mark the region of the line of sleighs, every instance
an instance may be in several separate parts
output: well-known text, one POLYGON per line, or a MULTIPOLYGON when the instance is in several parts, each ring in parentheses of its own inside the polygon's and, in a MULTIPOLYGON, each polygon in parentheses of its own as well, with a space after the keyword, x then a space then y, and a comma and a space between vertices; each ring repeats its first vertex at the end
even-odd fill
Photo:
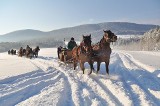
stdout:
POLYGON ((12 49, 8 51, 8 54, 14 55, 18 55, 20 57, 25 56, 26 58, 30 58, 30 59, 34 57, 37 58, 38 57, 38 53, 40 50, 39 46, 37 46, 37 47, 33 49, 27 45, 26 49, 25 49, 22 47, 20 48, 18 52, 16 50, 12 49))
POLYGON ((83 39, 80 45, 76 46, 71 50, 70 50, 66 48, 61 47, 61 46, 57 48, 58 57, 60 60, 61 61, 65 63, 73 63, 73 67, 75 71, 78 62, 80 65, 80 67, 84 75, 85 66, 84 68, 84 63, 87 62, 89 63, 91 69, 89 73, 90 75, 94 69, 93 64, 95 62, 97 62, 97 73, 99 72, 100 68, 100 66, 101 62, 105 62, 106 69, 106 73, 109 74, 109 70, 108 66, 109 64, 111 51, 110 44, 112 42, 116 42, 117 40, 117 36, 109 30, 103 30, 104 34, 102 38, 97 44, 93 45, 91 43, 91 34, 86 36, 83 35, 83 39))

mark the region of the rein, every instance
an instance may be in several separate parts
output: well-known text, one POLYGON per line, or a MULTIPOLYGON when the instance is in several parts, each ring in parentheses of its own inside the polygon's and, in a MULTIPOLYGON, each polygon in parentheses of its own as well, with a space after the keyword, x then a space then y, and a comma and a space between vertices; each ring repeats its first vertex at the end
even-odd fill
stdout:
MULTIPOLYGON (((84 48, 88 47, 84 45, 85 46, 81 46, 80 48, 81 50, 80 54, 90 55, 92 52, 93 51, 89 51, 89 52, 83 49, 84 48)), ((89 48, 92 49, 92 46, 89 48)))

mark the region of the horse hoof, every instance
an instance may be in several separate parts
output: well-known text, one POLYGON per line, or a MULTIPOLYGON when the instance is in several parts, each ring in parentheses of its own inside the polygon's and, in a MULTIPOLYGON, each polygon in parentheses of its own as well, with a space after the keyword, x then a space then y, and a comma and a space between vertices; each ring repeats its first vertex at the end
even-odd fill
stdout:
POLYGON ((87 74, 89 75, 93 73, 91 72, 89 73, 87 74))

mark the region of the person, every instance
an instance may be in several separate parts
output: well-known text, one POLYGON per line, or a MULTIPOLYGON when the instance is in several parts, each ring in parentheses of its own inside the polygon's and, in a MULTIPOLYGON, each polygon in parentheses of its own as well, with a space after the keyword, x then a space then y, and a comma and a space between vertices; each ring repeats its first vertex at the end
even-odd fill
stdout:
POLYGON ((75 42, 73 37, 72 37, 68 44, 68 46, 67 46, 69 50, 71 50, 76 46, 77 46, 76 42, 75 42))
POLYGON ((29 45, 27 45, 26 50, 30 49, 29 45))

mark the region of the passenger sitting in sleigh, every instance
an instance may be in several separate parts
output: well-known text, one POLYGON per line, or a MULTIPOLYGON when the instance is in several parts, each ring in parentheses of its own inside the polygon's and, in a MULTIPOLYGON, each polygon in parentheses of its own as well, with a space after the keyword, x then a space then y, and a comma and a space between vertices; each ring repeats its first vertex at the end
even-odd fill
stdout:
POLYGON ((71 50, 76 46, 77 46, 76 42, 75 42, 73 37, 72 37, 67 46, 69 50, 71 50))

